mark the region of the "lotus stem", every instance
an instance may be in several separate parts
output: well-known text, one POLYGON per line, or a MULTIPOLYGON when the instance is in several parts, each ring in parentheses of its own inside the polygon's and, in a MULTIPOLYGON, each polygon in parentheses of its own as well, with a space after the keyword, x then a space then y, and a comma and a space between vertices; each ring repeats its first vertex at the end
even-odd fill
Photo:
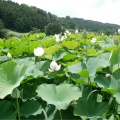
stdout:
POLYGON ((60 119, 62 120, 62 115, 60 110, 59 109, 60 119))
POLYGON ((86 49, 85 47, 86 54, 86 58, 87 56, 87 49, 86 38, 85 39, 85 45, 86 49))
POLYGON ((49 119, 48 118, 46 112, 42 107, 43 114, 44 112, 45 120, 49 119))
POLYGON ((17 92, 17 88, 16 90, 16 98, 17 110, 18 116, 18 120, 20 120, 20 112, 18 99, 17 92))
POLYGON ((88 78, 88 83, 90 86, 91 91, 92 91, 92 87, 90 78, 88 78))
POLYGON ((119 68, 120 70, 119 65, 119 46, 117 45, 118 57, 118 82, 119 80, 119 68))

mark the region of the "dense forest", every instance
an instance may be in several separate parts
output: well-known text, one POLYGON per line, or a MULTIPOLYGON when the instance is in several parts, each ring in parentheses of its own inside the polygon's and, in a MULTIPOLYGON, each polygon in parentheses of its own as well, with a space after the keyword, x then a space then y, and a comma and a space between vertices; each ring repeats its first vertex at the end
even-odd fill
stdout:
POLYGON ((105 23, 100 22, 96 21, 89 20, 85 20, 81 18, 72 18, 69 16, 63 17, 59 17, 49 12, 47 12, 39 8, 37 8, 33 6, 29 6, 25 4, 18 5, 20 4, 13 2, 9 0, 0 0, 0 30, 2 30, 4 28, 19 32, 29 32, 33 30, 35 28, 41 31, 42 32, 44 32, 49 35, 52 34, 59 33, 65 30, 66 29, 73 30, 77 29, 80 30, 86 29, 88 31, 98 32, 102 33, 103 32, 108 35, 113 34, 120 28, 120 25, 105 23))

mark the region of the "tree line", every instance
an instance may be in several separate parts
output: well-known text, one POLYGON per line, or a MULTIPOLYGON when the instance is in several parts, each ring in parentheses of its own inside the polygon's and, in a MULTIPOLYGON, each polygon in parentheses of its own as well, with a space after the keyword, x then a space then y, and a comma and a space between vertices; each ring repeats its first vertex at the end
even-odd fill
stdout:
POLYGON ((42 32, 44 32, 48 35, 52 35, 56 33, 56 34, 65 31, 66 29, 73 30, 77 29, 80 30, 85 29, 88 31, 99 32, 103 32, 107 34, 107 35, 114 34, 120 27, 120 25, 105 23, 100 22, 96 21, 89 20, 85 20, 81 18, 72 18, 69 16, 63 17, 59 17, 55 15, 45 11, 39 8, 33 6, 29 6, 25 4, 18 5, 20 4, 13 2, 9 0, 0 0, 0 30, 2 30, 4 28, 19 32, 29 32, 33 30, 34 28, 38 29, 42 32))

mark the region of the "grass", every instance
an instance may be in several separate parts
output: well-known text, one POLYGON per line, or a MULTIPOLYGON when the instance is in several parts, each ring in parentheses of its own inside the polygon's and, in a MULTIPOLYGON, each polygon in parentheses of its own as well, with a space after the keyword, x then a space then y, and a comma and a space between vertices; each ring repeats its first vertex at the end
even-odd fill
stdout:
POLYGON ((16 37, 20 38, 25 34, 27 33, 21 33, 10 30, 7 30, 7 34, 6 37, 8 38, 12 37, 16 37))
POLYGON ((7 29, 2 29, 1 32, 2 37, 1 35, 0 37, 7 39, 13 37, 21 38, 24 34, 28 34, 26 33, 21 33, 17 32, 7 29))

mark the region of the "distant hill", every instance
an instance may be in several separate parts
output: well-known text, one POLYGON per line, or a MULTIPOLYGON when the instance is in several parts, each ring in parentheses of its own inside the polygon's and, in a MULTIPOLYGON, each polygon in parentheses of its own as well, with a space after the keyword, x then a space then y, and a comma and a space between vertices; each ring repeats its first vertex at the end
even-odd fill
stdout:
POLYGON ((109 35, 110 34, 114 34, 120 27, 120 25, 105 23, 100 22, 96 21, 89 20, 85 20, 81 18, 72 18, 69 16, 63 17, 59 17, 43 10, 39 8, 32 6, 31 7, 24 4, 18 5, 20 4, 7 0, 0 0, 0 29, 4 28, 10 29, 14 31, 21 32, 29 32, 35 28, 40 29, 40 31, 45 32, 48 34, 51 34, 58 33, 65 30, 66 29, 74 30, 77 29, 85 29, 89 31, 98 32, 103 32, 109 35))

